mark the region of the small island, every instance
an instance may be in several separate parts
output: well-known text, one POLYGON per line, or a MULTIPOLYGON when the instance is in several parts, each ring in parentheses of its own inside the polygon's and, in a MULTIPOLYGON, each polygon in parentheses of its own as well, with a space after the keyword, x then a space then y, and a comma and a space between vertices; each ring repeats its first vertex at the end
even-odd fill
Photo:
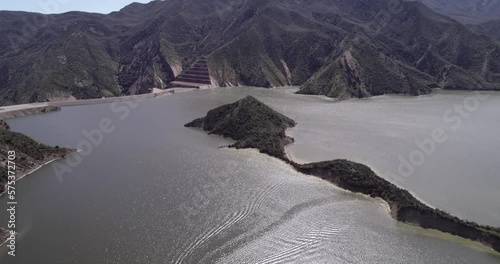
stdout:
POLYGON ((255 148, 261 152, 280 159, 288 163, 298 171, 302 173, 319 177, 332 183, 343 189, 383 199, 390 207, 391 216, 398 221, 419 226, 428 229, 434 229, 484 244, 500 253, 500 228, 480 225, 476 223, 463 220, 438 209, 431 208, 418 200, 406 190, 400 188, 377 175, 367 166, 347 160, 336 160, 305 164, 299 164, 287 158, 284 149, 286 145, 295 142, 292 138, 286 136, 285 130, 296 125, 295 121, 273 110, 253 97, 249 96, 239 101, 219 107, 208 112, 206 117, 197 119, 184 126, 200 128, 210 133, 237 140, 237 142, 229 147, 239 148, 255 148))

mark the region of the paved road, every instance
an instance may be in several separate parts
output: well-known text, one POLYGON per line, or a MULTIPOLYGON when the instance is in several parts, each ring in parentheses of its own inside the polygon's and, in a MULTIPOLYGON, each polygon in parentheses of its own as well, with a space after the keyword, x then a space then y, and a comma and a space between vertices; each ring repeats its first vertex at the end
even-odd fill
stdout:
POLYGON ((0 113, 5 112, 15 111, 20 110, 30 109, 31 108, 44 107, 48 106, 48 103, 34 103, 30 104, 24 104, 8 106, 4 106, 0 108, 0 113))
POLYGON ((24 110, 35 108, 51 106, 59 106, 61 107, 66 106, 81 105, 96 104, 109 103, 117 101, 123 101, 143 99, 149 98, 153 98, 173 93, 184 92, 195 90, 198 90, 195 88, 172 88, 167 90, 155 89, 153 93, 139 95, 105 98, 96 99, 80 100, 58 101, 52 102, 36 103, 7 106, 0 107, 0 114, 4 113, 3 114, 15 111, 24 110))

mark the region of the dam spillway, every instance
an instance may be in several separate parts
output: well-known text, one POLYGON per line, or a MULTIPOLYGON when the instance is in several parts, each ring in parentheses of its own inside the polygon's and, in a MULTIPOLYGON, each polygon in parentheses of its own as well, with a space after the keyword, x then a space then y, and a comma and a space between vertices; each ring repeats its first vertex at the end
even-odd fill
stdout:
POLYGON ((171 82, 169 86, 172 87, 195 88, 198 88, 211 85, 212 84, 209 71, 207 62, 205 58, 203 58, 198 61, 191 67, 184 71, 178 76, 176 77, 175 81, 171 82))

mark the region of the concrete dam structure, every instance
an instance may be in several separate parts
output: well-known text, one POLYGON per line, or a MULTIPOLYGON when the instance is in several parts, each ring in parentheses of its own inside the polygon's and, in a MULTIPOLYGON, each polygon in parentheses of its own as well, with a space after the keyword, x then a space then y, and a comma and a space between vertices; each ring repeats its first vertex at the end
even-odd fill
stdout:
POLYGON ((212 84, 209 72, 207 63, 205 58, 202 58, 191 67, 183 71, 180 75, 176 77, 175 81, 170 83, 169 87, 198 88, 209 86, 212 84))

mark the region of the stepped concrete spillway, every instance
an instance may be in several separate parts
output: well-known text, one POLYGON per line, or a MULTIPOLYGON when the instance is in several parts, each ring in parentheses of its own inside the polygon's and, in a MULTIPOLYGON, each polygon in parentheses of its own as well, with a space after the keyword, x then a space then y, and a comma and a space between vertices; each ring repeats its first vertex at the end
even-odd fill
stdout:
POLYGON ((176 77, 175 81, 170 83, 169 87, 199 88, 212 85, 207 63, 205 58, 202 58, 196 63, 191 67, 184 71, 178 76, 176 77))

